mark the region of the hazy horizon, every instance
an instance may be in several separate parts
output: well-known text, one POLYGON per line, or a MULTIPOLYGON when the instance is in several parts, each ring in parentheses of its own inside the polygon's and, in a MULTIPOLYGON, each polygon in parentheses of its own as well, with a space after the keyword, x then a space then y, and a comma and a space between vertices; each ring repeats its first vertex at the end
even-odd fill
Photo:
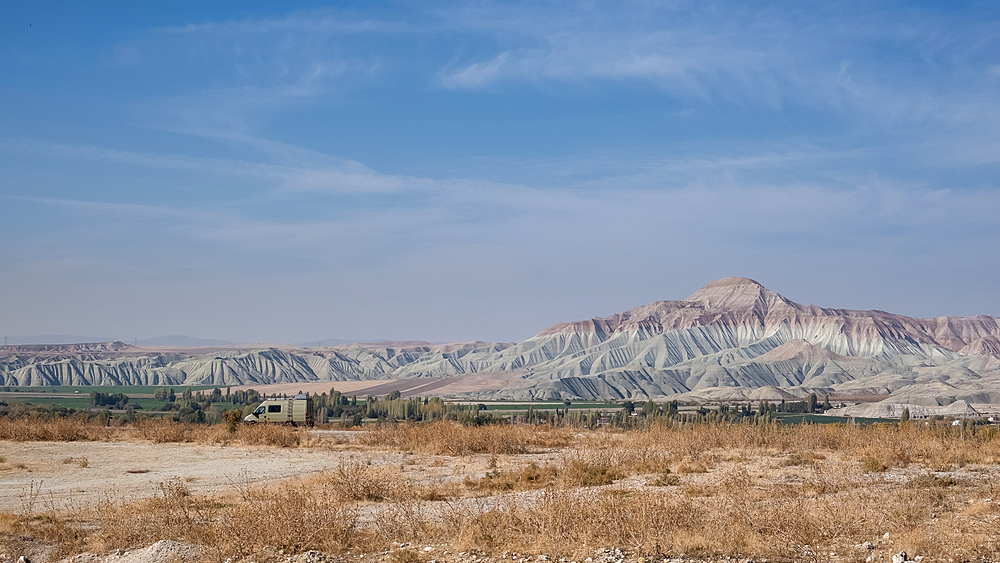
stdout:
POLYGON ((6 109, 0 134, 0 335, 107 335, 128 341, 175 334, 243 342, 299 343, 325 339, 518 342, 555 323, 604 316, 658 300, 685 298, 707 282, 727 276, 747 276, 797 302, 837 308, 878 309, 914 317, 1000 315, 998 244, 1000 240, 1000 37, 995 3, 879 2, 808 5, 790 2, 556 3, 183 3, 165 7, 125 3, 4 5, 0 41, 0 97, 6 109))

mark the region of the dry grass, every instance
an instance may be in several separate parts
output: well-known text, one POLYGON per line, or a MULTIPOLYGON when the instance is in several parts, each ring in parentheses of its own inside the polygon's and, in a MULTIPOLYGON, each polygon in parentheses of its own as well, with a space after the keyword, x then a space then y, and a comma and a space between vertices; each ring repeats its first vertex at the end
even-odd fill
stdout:
MULTIPOLYGON (((834 551, 839 561, 860 563, 871 553, 854 547, 870 540, 883 561, 899 549, 933 560, 996 560, 1000 553, 1000 491, 997 486, 1000 441, 986 431, 966 440, 949 429, 910 427, 766 426, 701 426, 626 432, 592 432, 576 436, 560 431, 505 426, 472 428, 445 423, 381 428, 361 439, 369 451, 316 476, 271 485, 239 484, 225 494, 193 495, 182 480, 161 483, 150 500, 109 498, 98 506, 73 510, 0 514, 0 540, 21 537, 56 545, 60 554, 134 548, 166 538, 200 544, 217 560, 253 556, 255 561, 278 560, 278 552, 294 553, 312 549, 339 554, 389 550, 395 542, 448 543, 455 549, 475 548, 494 554, 510 550, 583 560, 597 548, 619 548, 644 556, 748 557, 757 560, 825 560, 834 551), (454 465, 456 455, 468 456, 480 473, 444 484, 421 476, 421 471, 454 465), (384 465, 384 448, 429 454, 419 462, 384 465)), ((241 428, 229 438, 247 444, 309 446, 308 436, 287 427, 241 428)), ((151 424, 135 430, 134 440, 223 440, 203 429, 151 424)), ((421 563, 419 549, 391 551, 386 563, 421 563)))
POLYGON ((69 418, 42 419, 30 418, 18 418, 0 417, 0 440, 19 441, 60 441, 64 442, 81 441, 109 441, 115 436, 115 429, 90 422, 85 419, 69 418))
POLYGON ((438 422, 422 425, 413 424, 387 425, 376 428, 358 438, 359 442, 366 445, 436 455, 467 455, 477 453, 485 453, 497 455, 525 454, 535 449, 559 447, 568 444, 572 438, 572 432, 566 429, 553 429, 549 427, 528 426, 494 425, 478 427, 467 427, 453 422, 438 422))
POLYGON ((230 433, 225 425, 205 425, 180 423, 169 420, 157 419, 144 420, 129 426, 104 426, 88 419, 62 418, 49 419, 0 417, 0 440, 23 442, 30 441, 50 441, 55 442, 144 440, 155 443, 241 444, 251 446, 299 447, 313 445, 318 441, 310 438, 304 429, 278 425, 238 426, 235 432, 230 433))
POLYGON ((80 468, 85 468, 89 466, 89 461, 86 456, 82 456, 78 458, 73 458, 71 457, 63 459, 62 462, 64 464, 77 464, 80 468))
POLYGON ((502 470, 492 470, 486 473, 482 478, 474 479, 467 477, 464 482, 465 486, 473 490, 488 491, 516 491, 536 489, 551 486, 555 483, 558 472, 556 468, 548 465, 540 466, 536 463, 532 463, 519 469, 502 470))

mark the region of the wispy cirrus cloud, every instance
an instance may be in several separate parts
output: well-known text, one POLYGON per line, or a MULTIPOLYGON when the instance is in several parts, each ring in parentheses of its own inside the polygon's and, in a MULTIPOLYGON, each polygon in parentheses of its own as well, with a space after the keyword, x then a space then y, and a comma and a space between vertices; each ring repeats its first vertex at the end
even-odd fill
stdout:
MULTIPOLYGON (((1000 15, 995 7, 896 3, 648 2, 504 3, 500 2, 365 5, 281 14, 279 6, 247 6, 236 14, 190 10, 150 27, 145 18, 87 44, 53 39, 55 57, 20 35, 18 49, 32 64, 9 58, 0 78, 10 108, 0 139, 0 257, 16 289, 3 292, 2 322, 30 324, 53 318, 106 318, 93 332, 110 333, 120 317, 119 295, 130 294, 137 326, 165 316, 243 330, 264 318, 252 306, 270 305, 267 323, 307 340, 334 321, 348 327, 395 323, 419 338, 520 337, 552 322, 619 310, 655 299, 681 297, 713 277, 751 274, 781 291, 797 278, 800 296, 824 305, 877 306, 912 314, 998 312, 992 282, 1000 272, 987 251, 999 244, 1000 74, 996 70, 1000 15), (143 309, 150 293, 169 295, 152 314, 143 309), (454 327, 487 326, 502 317, 507 324, 475 334, 454 327), (239 323, 224 321, 236 310, 247 311, 239 323), (960 289, 977 282, 979 293, 960 289)), ((52 331, 32 324, 18 333, 52 331)))
POLYGON ((547 5, 508 10, 502 4, 484 3, 445 15, 456 25, 497 37, 498 50, 475 61, 456 61, 439 75, 446 88, 478 90, 525 84, 543 87, 601 87, 624 82, 641 82, 682 99, 779 107, 786 102, 829 109, 864 110, 880 118, 951 119, 950 103, 989 92, 979 87, 977 76, 990 73, 999 43, 996 20, 986 17, 974 23, 960 16, 943 16, 931 10, 897 11, 874 5, 869 8, 833 4, 814 10, 791 10, 779 3, 734 3, 712 4, 681 2, 660 5, 629 1, 623 4, 586 3, 560 9, 547 5), (898 55, 888 61, 880 53, 898 55))
POLYGON ((297 150, 289 145, 241 137, 245 142, 260 145, 272 155, 279 155, 289 160, 294 160, 295 164, 285 164, 243 160, 195 157, 175 154, 156 154, 88 146, 71 145, 33 140, 0 139, 0 152, 80 160, 99 161, 115 164, 200 173, 253 178, 265 181, 276 192, 319 192, 344 194, 357 193, 389 193, 424 187, 428 185, 426 180, 408 176, 382 174, 358 162, 327 156, 313 151, 297 150))

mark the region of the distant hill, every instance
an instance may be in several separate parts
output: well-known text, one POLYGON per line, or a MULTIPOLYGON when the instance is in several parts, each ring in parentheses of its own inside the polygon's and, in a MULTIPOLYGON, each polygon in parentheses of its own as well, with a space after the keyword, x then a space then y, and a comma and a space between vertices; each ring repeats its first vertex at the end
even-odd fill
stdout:
POLYGON ((335 339, 331 338, 329 339, 325 339, 313 341, 308 341, 297 343, 298 346, 309 348, 318 348, 350 344, 357 341, 353 340, 335 339))
POLYGON ((223 340, 198 338, 180 335, 170 335, 140 340, 139 339, 138 345, 146 347, 225 347, 232 346, 233 342, 223 340))
POLYGON ((0 383, 7 385, 58 385, 171 384, 240 385, 408 378, 454 378, 498 373, 495 386, 466 386, 454 396, 470 399, 677 399, 695 401, 741 401, 778 400, 809 395, 891 395, 896 402, 942 406, 961 399, 971 403, 1000 402, 1000 325, 992 316, 915 318, 878 311, 859 311, 798 304, 748 278, 727 278, 709 283, 684 300, 658 301, 606 317, 557 324, 520 343, 467 342, 436 344, 416 341, 342 344, 305 350, 266 347, 208 351, 184 350, 159 353, 130 349, 113 352, 60 350, 37 355, 8 353, 0 356, 0 383))
POLYGON ((107 342, 115 339, 108 337, 97 337, 57 334, 45 334, 43 335, 11 336, 5 337, 8 345, 55 345, 85 343, 107 342))

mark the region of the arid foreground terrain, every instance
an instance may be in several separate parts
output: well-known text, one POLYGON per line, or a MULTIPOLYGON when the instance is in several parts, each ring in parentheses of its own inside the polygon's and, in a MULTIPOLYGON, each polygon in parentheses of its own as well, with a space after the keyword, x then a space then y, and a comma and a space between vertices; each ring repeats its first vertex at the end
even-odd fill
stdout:
POLYGON ((561 561, 583 563, 675 561, 888 561, 902 550, 913 561, 997 561, 1000 556, 1000 491, 997 487, 1000 441, 991 427, 965 434, 961 427, 914 424, 897 427, 703 425, 622 432, 557 429, 527 426, 465 427, 452 423, 384 427, 360 432, 308 431, 282 427, 240 427, 232 434, 223 426, 190 426, 157 421, 116 429, 64 421, 0 420, 0 561, 155 563, 188 561, 317 563, 323 561, 408 563, 561 561))

